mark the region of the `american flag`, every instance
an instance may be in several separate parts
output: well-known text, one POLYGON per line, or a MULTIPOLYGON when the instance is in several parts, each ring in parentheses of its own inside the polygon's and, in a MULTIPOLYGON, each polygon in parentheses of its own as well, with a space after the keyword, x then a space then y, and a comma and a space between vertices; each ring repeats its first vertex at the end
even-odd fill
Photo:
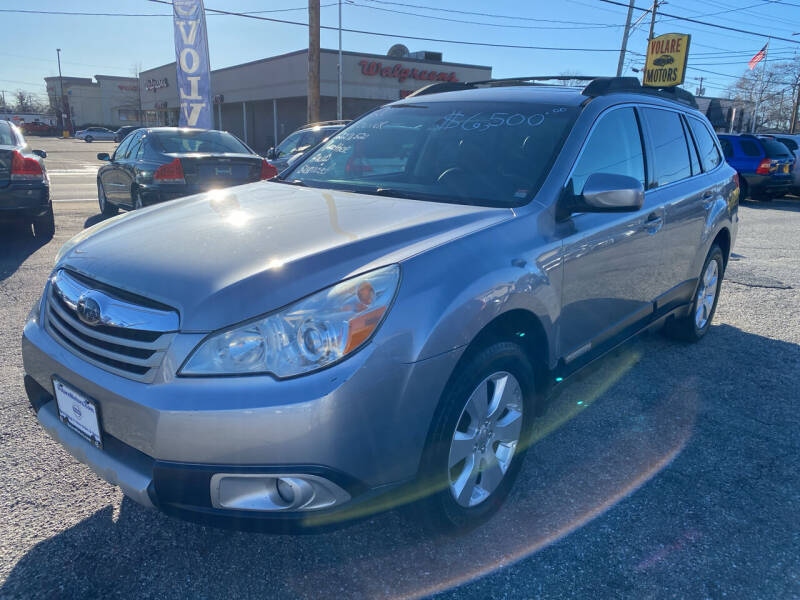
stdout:
POLYGON ((762 60, 766 58, 767 50, 769 41, 763 48, 755 55, 751 58, 748 64, 750 69, 753 70, 758 63, 762 60))

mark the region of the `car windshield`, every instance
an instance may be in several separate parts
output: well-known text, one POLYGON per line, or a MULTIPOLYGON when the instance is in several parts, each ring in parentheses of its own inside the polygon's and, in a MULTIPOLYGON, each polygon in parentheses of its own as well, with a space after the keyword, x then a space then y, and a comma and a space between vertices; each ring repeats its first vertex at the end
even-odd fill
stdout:
POLYGON ((527 202, 538 190, 577 115, 577 107, 552 104, 480 102, 418 102, 393 105, 376 110, 332 137, 283 178, 312 186, 438 201, 490 206, 514 206, 527 202))
POLYGON ((217 131, 183 129, 171 131, 154 131, 151 136, 160 151, 169 154, 200 153, 245 153, 250 155, 251 151, 232 135, 225 132, 217 131))

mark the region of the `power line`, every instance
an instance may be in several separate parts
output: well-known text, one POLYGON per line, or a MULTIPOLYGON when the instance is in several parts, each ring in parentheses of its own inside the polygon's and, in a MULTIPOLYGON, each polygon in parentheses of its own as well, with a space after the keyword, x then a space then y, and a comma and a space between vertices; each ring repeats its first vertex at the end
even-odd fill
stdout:
MULTIPOLYGON (((769 38, 784 41, 795 44, 800 44, 800 41, 794 39, 777 36, 770 34, 762 33, 708 22, 688 17, 667 13, 662 11, 660 14, 665 17, 670 17, 679 20, 693 23, 715 28, 751 35, 763 38, 769 38)), ((598 0, 602 2, 627 8, 627 5, 617 0, 598 0)), ((638 7, 633 7, 640 11, 649 12, 649 10, 638 7)))
POLYGON ((503 28, 531 29, 566 30, 591 29, 598 29, 619 28, 623 25, 615 24, 572 25, 563 27, 551 25, 523 25, 500 23, 491 23, 483 21, 465 20, 421 14, 417 13, 362 4, 358 4, 352 0, 347 0, 345 5, 355 7, 381 11, 430 19, 451 22, 503 28))
MULTIPOLYGON (((405 34, 379 32, 342 28, 343 32, 384 37, 406 39, 475 46, 521 49, 537 50, 560 51, 605 52, 617 53, 619 49, 611 48, 555 47, 492 43, 413 36, 405 34)), ((213 9, 206 7, 205 11, 210 12, 239 16, 259 20, 308 27, 308 23, 273 18, 217 9, 213 9)), ((339 31, 339 27, 320 25, 321 29, 339 31)), ((147 0, 155 3, 171 5, 168 0, 147 0)))
MULTIPOLYGON (((79 16, 125 17, 172 17, 172 13, 115 13, 93 12, 58 11, 46 10, 8 9, 0 9, 0 12, 5 13, 33 14, 42 15, 79 16)), ((249 11, 241 14, 252 15, 307 10, 306 6, 301 7, 276 9, 253 11, 249 11)), ((336 6, 338 2, 332 2, 327 4, 321 5, 321 7, 336 6)))

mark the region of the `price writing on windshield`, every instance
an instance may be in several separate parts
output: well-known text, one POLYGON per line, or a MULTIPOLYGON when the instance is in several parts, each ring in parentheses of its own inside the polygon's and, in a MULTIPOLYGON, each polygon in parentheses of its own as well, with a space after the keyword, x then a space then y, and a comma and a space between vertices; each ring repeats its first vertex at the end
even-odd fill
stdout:
POLYGON ((443 117, 435 124, 434 129, 443 130, 459 128, 465 131, 482 132, 491 128, 504 127, 513 127, 524 125, 531 127, 536 127, 542 124, 548 115, 561 113, 567 110, 563 107, 556 107, 543 113, 538 113, 527 115, 520 113, 497 112, 491 113, 476 113, 468 116, 459 111, 455 110, 443 117))

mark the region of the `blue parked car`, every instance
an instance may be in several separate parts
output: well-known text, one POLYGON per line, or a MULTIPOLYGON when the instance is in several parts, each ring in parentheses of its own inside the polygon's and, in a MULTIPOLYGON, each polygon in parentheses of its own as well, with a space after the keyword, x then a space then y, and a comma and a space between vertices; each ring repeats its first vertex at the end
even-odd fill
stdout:
POLYGON ((718 135, 727 163, 739 172, 741 198, 751 198, 755 200, 769 201, 775 198, 781 197, 790 191, 793 181, 794 157, 792 153, 784 144, 772 139, 762 139, 752 135, 718 135))

